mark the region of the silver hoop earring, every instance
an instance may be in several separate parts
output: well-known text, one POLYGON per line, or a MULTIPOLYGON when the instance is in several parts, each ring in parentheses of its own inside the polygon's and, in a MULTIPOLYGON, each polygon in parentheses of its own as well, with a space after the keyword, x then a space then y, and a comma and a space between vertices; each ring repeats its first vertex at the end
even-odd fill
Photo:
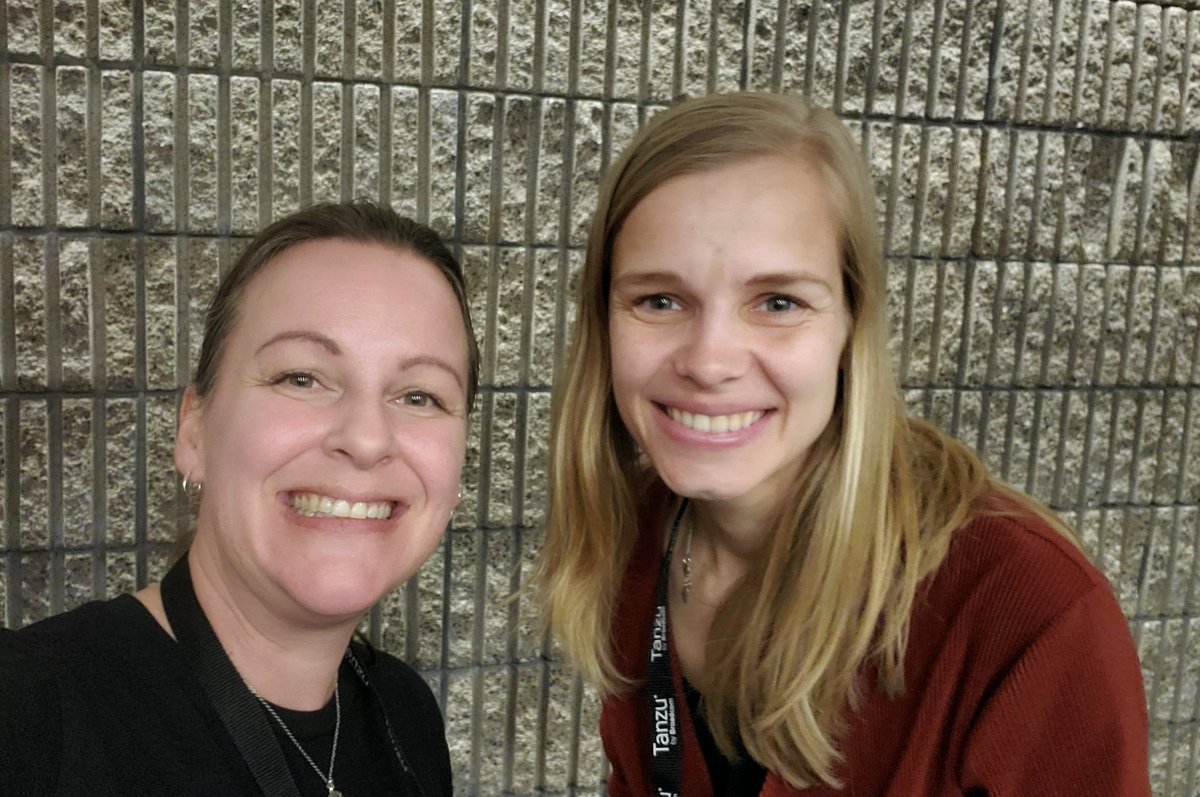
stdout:
POLYGON ((181 488, 185 495, 190 499, 194 499, 199 497, 203 488, 203 483, 198 481, 191 481, 188 474, 184 474, 181 480, 181 488))

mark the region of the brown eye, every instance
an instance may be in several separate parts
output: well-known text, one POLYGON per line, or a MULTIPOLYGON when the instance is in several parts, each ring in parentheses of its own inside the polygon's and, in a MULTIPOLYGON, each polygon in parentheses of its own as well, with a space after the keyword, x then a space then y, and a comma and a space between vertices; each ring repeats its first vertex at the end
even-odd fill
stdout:
POLYGON ((312 374, 305 372, 286 372, 278 376, 274 381, 275 384, 281 384, 305 390, 312 389, 317 383, 315 378, 312 374))
POLYGON ((413 390, 402 394, 399 400, 401 404, 411 407, 424 409, 428 408, 445 409, 445 404, 435 395, 429 392, 422 390, 413 390))

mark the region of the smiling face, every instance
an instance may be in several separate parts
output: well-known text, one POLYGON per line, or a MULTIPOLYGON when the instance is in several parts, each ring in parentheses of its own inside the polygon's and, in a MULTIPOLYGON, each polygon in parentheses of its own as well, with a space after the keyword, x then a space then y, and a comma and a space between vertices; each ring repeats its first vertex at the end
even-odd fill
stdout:
POLYGON ((328 238, 299 244, 274 257, 249 283, 223 351, 212 391, 202 399, 189 390, 182 408, 175 460, 181 472, 204 485, 191 557, 237 605, 262 606, 276 616, 306 622, 356 618, 388 591, 413 575, 438 544, 456 502, 466 440, 468 349, 458 303, 445 277, 419 255, 376 244, 328 238))
POLYGON ((830 421, 837 394, 839 365, 851 325, 843 287, 838 220, 826 195, 824 180, 814 168, 796 158, 761 157, 708 171, 675 177, 655 188, 630 213, 613 243, 609 322, 613 392, 622 421, 665 483, 677 494, 755 513, 772 512, 790 489, 811 447, 830 421))

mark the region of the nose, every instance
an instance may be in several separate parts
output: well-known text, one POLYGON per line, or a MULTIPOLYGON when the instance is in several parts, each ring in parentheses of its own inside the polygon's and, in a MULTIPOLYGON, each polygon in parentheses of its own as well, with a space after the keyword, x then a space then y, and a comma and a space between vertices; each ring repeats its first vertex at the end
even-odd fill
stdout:
POLYGON ((331 408, 334 414, 326 441, 326 449, 335 456, 346 459, 359 468, 367 469, 391 457, 393 453, 395 442, 395 424, 389 416, 389 408, 383 401, 365 396, 359 397, 347 393, 331 408))
POLYGON ((702 387, 712 387, 744 375, 752 357, 751 344, 746 338, 746 332, 738 321, 727 314, 705 313, 697 318, 684 333, 686 337, 676 355, 676 373, 702 387))

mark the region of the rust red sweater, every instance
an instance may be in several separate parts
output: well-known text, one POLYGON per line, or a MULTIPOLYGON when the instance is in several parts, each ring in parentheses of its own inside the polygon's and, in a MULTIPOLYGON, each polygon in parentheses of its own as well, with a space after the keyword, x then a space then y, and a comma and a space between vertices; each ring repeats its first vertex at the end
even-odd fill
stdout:
MULTIPOLYGON (((841 740, 843 789, 794 789, 770 772, 760 794, 766 797, 856 795, 987 795, 996 797, 1041 795, 1138 797, 1149 794, 1147 713, 1140 668, 1128 627, 1106 579, 1079 551, 1036 516, 979 518, 958 533, 942 566, 918 591, 905 660, 906 693, 892 700, 876 688, 851 718, 848 734, 841 740)), ((616 661, 625 674, 640 681, 645 675, 656 583, 663 555, 664 517, 646 518, 626 579, 613 626, 616 661)), ((607 789, 613 797, 654 794, 648 772, 649 722, 643 690, 604 701, 600 731, 612 769, 607 789)), ((686 704, 677 660, 673 662, 683 744, 682 789, 684 797, 712 797, 708 775, 686 704)))

